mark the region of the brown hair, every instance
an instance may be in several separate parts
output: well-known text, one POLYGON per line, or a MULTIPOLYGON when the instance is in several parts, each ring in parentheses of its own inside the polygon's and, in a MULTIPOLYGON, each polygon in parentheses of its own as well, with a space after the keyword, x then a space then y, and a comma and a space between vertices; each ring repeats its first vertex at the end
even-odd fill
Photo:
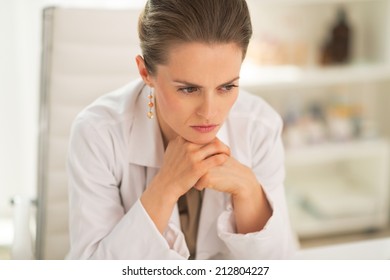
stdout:
POLYGON ((140 16, 139 21, 138 30, 141 48, 148 71, 153 74, 157 64, 166 64, 168 50, 172 45, 180 43, 197 42, 210 44, 217 43, 236 43, 242 50, 244 59, 250 39, 252 35, 252 28, 249 11, 245 0, 148 0, 143 11, 140 16))

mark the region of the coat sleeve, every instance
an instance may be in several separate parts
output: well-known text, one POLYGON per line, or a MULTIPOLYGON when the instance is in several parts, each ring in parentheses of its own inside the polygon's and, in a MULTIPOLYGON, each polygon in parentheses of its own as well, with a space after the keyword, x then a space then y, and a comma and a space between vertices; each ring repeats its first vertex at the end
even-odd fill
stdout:
POLYGON ((69 213, 70 241, 71 247, 67 259, 183 259, 188 257, 188 250, 180 230, 169 224, 165 234, 161 235, 138 199, 126 213, 121 201, 120 189, 120 176, 116 173, 121 172, 116 165, 112 140, 108 132, 103 129, 97 129, 84 120, 76 120, 72 128, 68 154, 67 169, 68 173, 70 209, 69 213))
POLYGON ((284 151, 281 138, 282 122, 279 116, 274 113, 270 122, 261 121, 261 122, 256 121, 250 129, 251 137, 252 169, 263 188, 267 198, 273 210, 272 215, 262 230, 258 232, 243 234, 239 234, 235 233, 235 223, 232 205, 228 203, 226 211, 221 214, 218 220, 218 233, 220 238, 224 241, 230 252, 229 258, 240 259, 287 259, 292 257, 297 247, 297 240, 291 229, 285 196, 284 185, 285 170, 284 167, 284 151))

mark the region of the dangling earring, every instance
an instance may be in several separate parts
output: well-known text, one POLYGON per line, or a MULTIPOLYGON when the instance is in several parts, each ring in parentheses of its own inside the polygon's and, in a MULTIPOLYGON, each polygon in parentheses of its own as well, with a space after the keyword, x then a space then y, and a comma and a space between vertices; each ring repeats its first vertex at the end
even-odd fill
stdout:
POLYGON ((154 116, 152 109, 154 106, 154 102, 153 102, 154 100, 152 88, 148 96, 149 102, 148 104, 149 110, 147 114, 147 117, 150 119, 152 119, 154 116))

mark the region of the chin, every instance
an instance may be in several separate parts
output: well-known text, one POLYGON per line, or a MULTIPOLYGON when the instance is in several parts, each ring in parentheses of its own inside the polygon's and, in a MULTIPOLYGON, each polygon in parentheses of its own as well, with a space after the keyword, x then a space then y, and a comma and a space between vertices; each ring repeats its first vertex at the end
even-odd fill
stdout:
POLYGON ((184 139, 192 143, 200 145, 205 145, 209 143, 215 139, 216 135, 215 134, 213 135, 204 135, 200 137, 198 136, 187 137, 183 136, 184 139))

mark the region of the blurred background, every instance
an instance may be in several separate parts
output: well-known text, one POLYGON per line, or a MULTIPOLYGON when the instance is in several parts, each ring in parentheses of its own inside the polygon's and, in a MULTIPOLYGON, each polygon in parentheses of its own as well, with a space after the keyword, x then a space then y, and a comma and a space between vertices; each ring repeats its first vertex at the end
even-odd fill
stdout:
MULTIPOLYGON (((280 114, 284 121, 283 137, 286 150, 286 189, 291 220, 302 247, 307 248, 390 236, 389 216, 390 186, 389 178, 390 96, 390 0, 248 0, 255 32, 241 74, 241 87, 267 100, 280 114)), ((82 0, 78 1, 54 0, 0 0, 0 127, 3 134, 0 138, 0 259, 10 259, 12 244, 15 237, 15 209, 18 199, 32 201, 37 198, 38 166, 38 149, 42 36, 42 8, 52 6, 109 9, 142 9, 145 0, 82 0)), ((34 226, 34 202, 30 211, 32 229, 34 226)), ((129 68, 135 67, 130 60, 129 68)))

